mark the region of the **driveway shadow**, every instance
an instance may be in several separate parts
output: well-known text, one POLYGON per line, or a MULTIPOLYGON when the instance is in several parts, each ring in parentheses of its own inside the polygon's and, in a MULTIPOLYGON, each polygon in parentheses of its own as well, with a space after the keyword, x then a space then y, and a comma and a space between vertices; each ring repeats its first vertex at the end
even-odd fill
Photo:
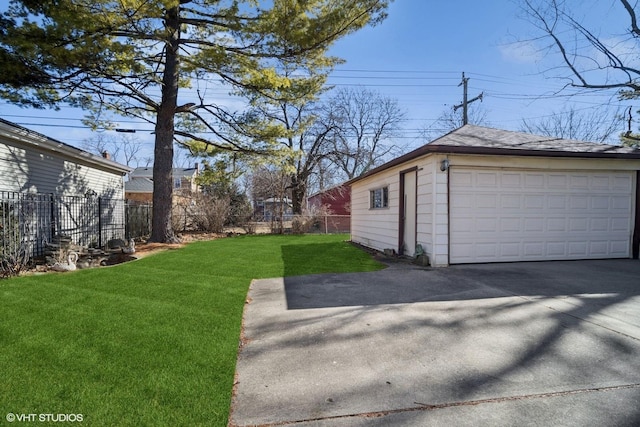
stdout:
POLYGON ((438 301, 451 301, 505 297, 517 295, 534 297, 552 297, 572 295, 589 295, 590 303, 595 304, 600 299, 603 306, 640 294, 640 261, 624 260, 569 261, 554 262, 462 265, 445 268, 421 268, 407 263, 392 263, 387 269, 375 272, 336 274, 323 274, 289 277, 284 278, 287 306, 289 310, 336 307, 363 306, 438 301))
MULTIPOLYGON (((640 393, 640 262, 632 260, 587 261, 465 265, 439 269, 421 268, 410 264, 394 263, 384 270, 369 273, 321 274, 257 281, 251 287, 245 313, 245 342, 238 360, 238 390, 233 418, 237 425, 292 423, 315 419, 321 425, 342 425, 339 421, 379 419, 379 425, 394 425, 393 414, 405 417, 395 425, 441 425, 433 418, 451 412, 456 414, 454 425, 472 408, 486 408, 488 419, 483 425, 530 425, 532 419, 548 420, 536 425, 636 425, 640 415, 637 404, 640 393)), ((290 256, 284 251, 285 262, 300 262, 300 253, 290 256)))

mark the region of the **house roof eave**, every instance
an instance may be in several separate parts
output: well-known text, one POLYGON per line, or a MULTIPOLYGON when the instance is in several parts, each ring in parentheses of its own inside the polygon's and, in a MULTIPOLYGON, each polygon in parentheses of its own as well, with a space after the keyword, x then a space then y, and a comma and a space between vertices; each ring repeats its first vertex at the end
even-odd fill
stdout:
POLYGON ((57 153, 74 159, 83 163, 92 165, 115 172, 123 176, 133 170, 133 168, 85 151, 26 128, 0 118, 0 135, 8 139, 24 145, 34 146, 46 151, 57 153))

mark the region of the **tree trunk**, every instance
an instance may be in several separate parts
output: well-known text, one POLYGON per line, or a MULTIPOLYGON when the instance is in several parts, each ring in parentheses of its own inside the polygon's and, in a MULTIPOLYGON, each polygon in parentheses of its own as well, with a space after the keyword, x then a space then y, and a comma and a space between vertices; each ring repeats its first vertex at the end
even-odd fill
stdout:
POLYGON ((178 50, 179 36, 179 6, 167 9, 165 17, 165 24, 169 37, 165 49, 165 65, 163 75, 162 100, 157 112, 157 119, 155 129, 155 139, 153 177, 153 208, 151 241, 172 243, 177 241, 174 235, 172 227, 172 210, 173 178, 172 174, 173 160, 174 120, 177 105, 179 66, 178 50))
POLYGON ((292 182, 291 186, 292 206, 293 214, 297 215, 301 215, 305 204, 306 190, 306 186, 304 181, 300 179, 300 177, 294 175, 291 179, 292 182))

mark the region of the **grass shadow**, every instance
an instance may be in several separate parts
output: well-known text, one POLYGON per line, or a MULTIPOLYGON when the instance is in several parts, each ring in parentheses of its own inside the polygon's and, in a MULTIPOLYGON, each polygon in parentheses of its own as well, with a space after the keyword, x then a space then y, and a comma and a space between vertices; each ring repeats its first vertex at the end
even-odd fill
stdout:
POLYGON ((333 241, 335 242, 283 245, 281 250, 285 277, 326 273, 342 273, 358 271, 373 271, 381 269, 385 266, 374 260, 367 253, 341 241, 333 241))

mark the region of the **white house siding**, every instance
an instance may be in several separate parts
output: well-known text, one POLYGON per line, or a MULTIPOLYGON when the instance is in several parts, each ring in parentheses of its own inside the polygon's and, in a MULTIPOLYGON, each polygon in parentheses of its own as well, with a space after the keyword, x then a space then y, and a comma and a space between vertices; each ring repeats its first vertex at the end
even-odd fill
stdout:
POLYGON ((0 139, 0 174, 3 178, 0 182, 0 191, 11 191, 47 194, 52 193, 61 196, 84 196, 89 190, 93 190, 98 196, 124 199, 124 186, 122 174, 97 168, 95 165, 89 165, 61 155, 57 155, 34 147, 21 147, 4 139, 0 139))

